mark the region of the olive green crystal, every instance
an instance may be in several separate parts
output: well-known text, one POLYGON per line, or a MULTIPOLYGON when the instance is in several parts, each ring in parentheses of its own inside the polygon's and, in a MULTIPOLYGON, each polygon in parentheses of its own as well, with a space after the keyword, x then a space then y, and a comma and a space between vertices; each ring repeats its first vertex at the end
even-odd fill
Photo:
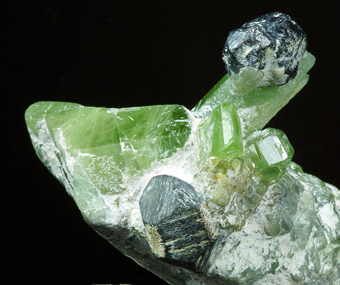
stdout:
POLYGON ((242 134, 239 117, 238 116, 237 111, 234 105, 230 103, 223 103, 218 106, 210 113, 208 117, 203 120, 198 127, 198 143, 203 156, 214 157, 221 159, 231 158, 241 156, 243 153, 243 145, 242 134))

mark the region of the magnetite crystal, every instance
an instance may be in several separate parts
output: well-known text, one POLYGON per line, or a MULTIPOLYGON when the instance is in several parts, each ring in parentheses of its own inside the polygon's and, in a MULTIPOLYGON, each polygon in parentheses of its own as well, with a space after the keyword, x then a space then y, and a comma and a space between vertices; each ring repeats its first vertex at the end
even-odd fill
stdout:
POLYGON ((302 28, 291 19, 288 15, 277 12, 264 15, 242 25, 240 29, 235 30, 229 33, 223 52, 223 59, 226 64, 226 70, 230 75, 237 74, 245 67, 250 67, 263 72, 264 76, 259 85, 264 86, 273 86, 282 85, 288 82, 297 75, 298 68, 306 49, 307 42, 305 33, 302 28))
POLYGON ((208 259, 215 240, 213 233, 209 229, 203 213, 205 204, 203 200, 192 186, 180 179, 166 175, 159 175, 152 178, 144 190, 141 198, 139 204, 148 242, 153 253, 159 258, 167 262, 198 271, 204 266, 208 259))
MULTIPOLYGON (((236 37, 235 31, 228 37, 227 45, 234 41, 240 48, 264 65, 248 65, 246 56, 242 66, 227 59, 232 76, 225 75, 191 111, 180 105, 167 105, 116 109, 85 107, 78 104, 59 102, 38 102, 28 108, 25 117, 33 145, 38 156, 55 177, 60 181, 77 204, 87 223, 120 251, 171 284, 340 284, 340 190, 305 172, 292 161, 294 150, 285 134, 280 130, 264 127, 269 120, 301 90, 308 80, 307 73, 316 61, 312 54, 300 51, 305 48, 305 37, 301 28, 286 15, 279 13, 270 13, 245 24, 239 31, 244 37, 236 37), (265 36, 271 43, 258 53, 246 49, 248 39, 265 36), (273 87, 263 87, 263 82, 276 82, 280 70, 289 77, 273 87), (269 66, 263 59, 271 54, 269 66), (275 78, 268 81, 268 74, 274 74, 275 78)), ((228 46, 224 56, 232 56, 233 49, 228 46)))

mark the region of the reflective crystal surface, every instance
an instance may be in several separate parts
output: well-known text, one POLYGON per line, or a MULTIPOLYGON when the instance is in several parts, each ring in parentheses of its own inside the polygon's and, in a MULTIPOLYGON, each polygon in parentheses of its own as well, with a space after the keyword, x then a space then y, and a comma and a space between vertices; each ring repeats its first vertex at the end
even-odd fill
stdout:
POLYGON ((247 137, 246 141, 246 148, 256 166, 255 170, 262 174, 263 177, 270 180, 272 179, 277 180, 281 177, 280 173, 285 169, 284 167, 289 164, 293 156, 294 152, 293 148, 288 140, 286 136, 282 131, 270 128, 261 131, 255 130, 247 137))
POLYGON ((170 105, 114 109, 85 107, 78 104, 61 102, 38 102, 29 107, 25 114, 25 118, 30 132, 33 144, 40 159, 75 198, 78 206, 82 210, 86 211, 86 215, 92 215, 97 216, 99 210, 105 217, 105 206, 101 195, 118 194, 126 189, 124 183, 134 175, 140 175, 155 162, 171 156, 179 147, 183 147, 191 132, 191 120, 187 111, 184 107, 177 105, 170 105))
POLYGON ((242 134, 239 117, 238 116, 237 111, 234 105, 230 103, 223 103, 214 109, 212 113, 199 124, 198 129, 198 143, 203 156, 214 157, 222 159, 237 157, 243 155, 243 145, 242 134))
POLYGON ((300 63, 306 49, 307 44, 306 35, 302 28, 287 15, 279 12, 275 12, 264 15, 244 24, 240 28, 230 32, 226 41, 223 53, 223 59, 226 64, 226 71, 232 76, 239 73, 245 67, 251 67, 257 70, 261 70, 264 76, 259 84, 261 86, 276 86, 285 84, 295 77, 300 63))

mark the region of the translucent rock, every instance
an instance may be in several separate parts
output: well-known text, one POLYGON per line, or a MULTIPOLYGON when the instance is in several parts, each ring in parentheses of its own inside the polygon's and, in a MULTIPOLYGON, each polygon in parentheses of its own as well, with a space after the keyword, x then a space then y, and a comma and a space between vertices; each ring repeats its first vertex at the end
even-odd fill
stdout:
POLYGON ((230 103, 223 103, 214 109, 214 111, 206 118, 202 121, 198 127, 198 142, 203 156, 214 157, 221 159, 231 158, 241 156, 243 153, 243 145, 242 134, 239 117, 238 116, 237 111, 234 105, 230 103))
POLYGON ((264 15, 244 24, 240 28, 230 32, 226 41, 223 53, 223 60, 226 64, 226 70, 232 76, 239 73, 245 67, 251 67, 257 70, 263 70, 264 76, 258 86, 276 86, 285 84, 295 77, 297 73, 298 67, 304 55, 307 44, 306 34, 299 25, 294 22, 289 16, 279 12, 275 12, 264 15))
POLYGON ((210 272, 227 274, 231 280, 238 284, 280 284, 339 284, 340 278, 339 254, 340 250, 339 242, 340 234, 340 191, 335 187, 321 181, 317 178, 305 173, 297 172, 287 165, 287 170, 278 184, 275 184, 268 189, 255 213, 250 215, 242 229, 234 232, 226 238, 224 247, 220 254, 222 258, 214 263, 214 267, 210 272))
POLYGON ((80 209, 87 209, 89 204, 95 203, 88 215, 99 210, 96 209, 100 206, 104 207, 100 201, 103 194, 116 194, 125 190, 124 182, 136 173, 140 175, 155 162, 171 156, 178 148, 183 147, 191 132, 191 119, 189 113, 184 107, 177 105, 170 105, 115 109, 85 107, 77 104, 60 102, 38 102, 29 107, 25 114, 25 117, 37 155, 57 179, 61 181, 75 198, 80 209), (91 197, 92 202, 87 200, 91 197))
POLYGON ((255 172, 255 168, 254 164, 248 155, 244 156, 230 160, 218 161, 213 161, 213 165, 206 167, 211 170, 212 179, 209 181, 210 185, 205 191, 208 203, 208 207, 213 218, 215 227, 223 231, 223 235, 243 228, 248 217, 256 210, 268 188, 269 182, 264 180, 262 176, 255 172))
POLYGON ((191 269, 198 270, 204 266, 208 259, 213 245, 215 241, 214 237, 210 234, 211 230, 207 229, 202 207, 204 207, 203 200, 192 186, 184 181, 172 176, 160 175, 152 178, 144 190, 139 203, 147 238, 152 251, 157 257, 166 262, 191 269))

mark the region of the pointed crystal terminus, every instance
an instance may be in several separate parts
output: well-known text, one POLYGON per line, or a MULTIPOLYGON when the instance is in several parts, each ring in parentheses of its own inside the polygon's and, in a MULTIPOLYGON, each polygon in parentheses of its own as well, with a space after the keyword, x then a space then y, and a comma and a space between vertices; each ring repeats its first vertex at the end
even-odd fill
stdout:
POLYGON ((194 187, 184 181, 172 176, 160 175, 152 178, 144 190, 141 198, 139 202, 142 216, 149 245, 155 256, 166 262, 193 270, 198 271, 203 267, 208 259, 215 240, 206 226, 202 209, 204 202, 194 188, 194 187))

